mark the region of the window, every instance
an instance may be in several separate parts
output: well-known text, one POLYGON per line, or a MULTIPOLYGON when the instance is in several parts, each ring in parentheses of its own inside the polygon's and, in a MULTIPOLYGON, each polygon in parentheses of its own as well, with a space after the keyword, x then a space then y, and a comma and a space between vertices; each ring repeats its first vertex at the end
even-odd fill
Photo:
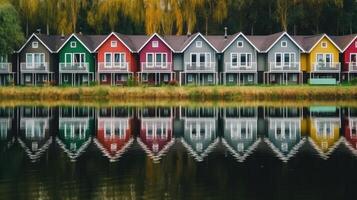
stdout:
POLYGON ((26 68, 32 69, 34 68, 43 66, 45 63, 45 54, 43 53, 27 53, 26 56, 26 68))
POLYGON ((117 41, 111 41, 111 47, 117 47, 117 41))
POLYGON ((292 81, 295 82, 297 81, 297 76, 298 75, 294 74, 292 76, 292 81))
POLYGON ((0 63, 4 63, 9 61, 8 60, 7 55, 3 56, 0 56, 0 63))
POLYGON ((238 66, 238 54, 236 53, 232 53, 231 56, 231 66, 238 66))
POLYGON ((212 82, 213 80, 213 75, 212 74, 208 74, 207 80, 209 81, 207 82, 212 82))
POLYGON ((237 47, 242 48, 243 46, 243 41, 238 41, 237 43, 237 47))
POLYGON ((85 62, 85 54, 83 53, 73 53, 73 63, 77 63, 81 64, 85 62))
POLYGON ((26 75, 25 78, 26 83, 27 82, 31 82, 31 75, 26 75))
POLYGON ((158 41, 152 41, 152 46, 153 48, 157 48, 158 46, 158 41))
POLYGON ((154 65, 154 54, 152 53, 148 53, 147 56, 147 66, 149 67, 153 67, 154 65))
POLYGON ((102 81, 105 82, 107 81, 107 76, 106 75, 102 75, 102 81))
POLYGON ((110 67, 112 63, 111 64, 112 60, 112 54, 110 53, 105 53, 105 67, 110 67))
POLYGON ((357 53, 353 53, 355 54, 350 54, 350 62, 353 63, 357 63, 357 53))
POLYGON ((32 42, 32 48, 38 48, 38 42, 32 42))
POLYGON ((188 82, 192 82, 193 80, 192 74, 188 74, 187 78, 188 80, 188 82))
POLYGON ((281 66, 282 64, 282 57, 280 53, 276 53, 278 54, 275 54, 275 58, 276 66, 281 66))
POLYGON ((253 75, 250 74, 247 76, 248 82, 252 82, 253 80, 253 75))
POLYGON ((67 75, 63 75, 64 81, 64 82, 68 82, 68 76, 67 75))
POLYGON ((295 61, 295 53, 276 53, 275 56, 275 67, 290 67, 294 66, 293 64, 295 61))
POLYGON ((281 43, 281 47, 287 47, 287 42, 286 41, 282 41, 281 43))
POLYGON ((197 48, 201 48, 202 46, 202 41, 196 41, 196 46, 197 48))
POLYGON ((142 81, 147 81, 148 79, 147 74, 142 74, 142 81))
POLYGON ((229 74, 228 79, 229 82, 233 82, 234 81, 234 77, 233 74, 229 74))
POLYGON ((126 62, 125 59, 125 53, 114 53, 114 65, 117 66, 124 66, 125 62, 126 62))
POLYGON ((70 47, 72 48, 76 48, 76 43, 77 42, 73 41, 71 42, 70 43, 70 47))
POLYGON ((322 42, 321 45, 322 48, 327 48, 327 42, 322 42))
POLYGON ((164 74, 164 78, 163 76, 164 82, 168 82, 169 81, 169 77, 168 74, 164 74))

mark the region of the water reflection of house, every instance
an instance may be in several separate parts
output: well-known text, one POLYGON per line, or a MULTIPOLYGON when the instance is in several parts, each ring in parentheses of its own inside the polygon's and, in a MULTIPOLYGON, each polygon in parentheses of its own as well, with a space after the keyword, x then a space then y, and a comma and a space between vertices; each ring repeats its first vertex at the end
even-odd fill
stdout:
POLYGON ((50 126, 52 119, 52 109, 47 107, 37 107, 35 106, 31 107, 20 107, 20 127, 18 140, 20 144, 25 151, 29 158, 33 161, 37 161, 41 156, 49 147, 52 142, 52 137, 50 134, 50 126))
POLYGON ((344 131, 345 143, 347 147, 351 150, 353 154, 357 156, 357 108, 348 108, 347 115, 344 119, 344 131))
POLYGON ((329 156, 336 148, 341 142, 343 138, 340 138, 340 129, 341 125, 340 114, 340 108, 334 107, 310 107, 309 112, 310 110, 309 127, 309 135, 310 133, 309 141, 319 154, 322 158, 327 159, 329 156))
POLYGON ((15 108, 9 107, 1 107, 0 110, 0 143, 1 151, 8 149, 13 143, 14 143, 15 139, 13 131, 15 131, 13 129, 15 121, 14 119, 15 117, 15 108))
POLYGON ((303 108, 283 107, 269 107, 264 109, 264 117, 267 123, 267 131, 268 137, 263 140, 271 147, 271 148, 276 154, 278 158, 285 162, 286 162, 297 153, 299 149, 305 141, 305 137, 303 137, 303 133, 305 129, 303 118, 303 108))
POLYGON ((97 112, 97 130, 96 137, 94 140, 95 143, 107 158, 108 157, 111 162, 118 160, 121 156, 132 143, 133 141, 133 109, 126 107, 111 107, 107 108, 99 108, 97 112))
POLYGON ((91 137, 93 133, 94 129, 94 112, 93 108, 87 107, 61 107, 59 110, 59 131, 58 136, 56 139, 57 142, 61 147, 68 155, 71 161, 75 161, 85 150, 91 142, 91 137))
POLYGON ((233 108, 225 108, 222 110, 223 130, 223 134, 222 142, 223 144, 239 162, 242 162, 251 154, 261 141, 261 139, 257 137, 257 129, 258 117, 257 108, 251 107, 235 107, 233 108))
POLYGON ((203 161, 204 157, 206 157, 218 143, 219 139, 216 137, 217 131, 218 110, 215 108, 201 108, 180 108, 180 119, 183 120, 184 126, 183 137, 181 140, 182 143, 192 156, 198 161, 203 161))
POLYGON ((174 112, 173 108, 163 107, 153 107, 149 108, 143 108, 139 109, 138 116, 140 123, 140 136, 137 140, 140 145, 153 160, 154 162, 158 162, 161 158, 175 142, 173 135, 173 122, 174 112))

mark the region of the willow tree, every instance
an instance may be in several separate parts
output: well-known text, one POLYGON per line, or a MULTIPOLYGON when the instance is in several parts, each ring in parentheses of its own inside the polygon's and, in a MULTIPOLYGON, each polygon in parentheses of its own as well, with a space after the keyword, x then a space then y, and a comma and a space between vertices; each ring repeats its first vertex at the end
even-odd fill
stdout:
POLYGON ((196 26, 197 20, 197 16, 198 10, 200 10, 203 5, 205 0, 183 0, 185 1, 181 1, 181 9, 183 20, 184 25, 185 25, 187 30, 187 34, 191 34, 192 33, 195 26, 196 26))
POLYGON ((85 8, 83 7, 87 6, 88 1, 86 0, 58 0, 59 5, 58 7, 59 11, 57 16, 58 22, 58 28, 60 32, 68 33, 75 32, 76 32, 77 28, 78 17, 79 15, 80 9, 85 8))
POLYGON ((41 11, 39 14, 44 21, 44 22, 46 26, 46 33, 49 34, 50 32, 50 26, 55 24, 53 22, 57 20, 56 17, 57 17, 58 5, 58 0, 40 0, 40 7, 41 11))
POLYGON ((204 2, 202 6, 203 11, 204 9, 205 23, 205 30, 206 36, 208 33, 208 24, 211 17, 214 22, 220 23, 226 18, 228 14, 227 9, 228 11, 228 1, 226 0, 204 0, 204 2))
POLYGON ((29 34, 29 25, 30 21, 35 21, 34 17, 36 16, 39 6, 39 0, 19 0, 19 9, 22 16, 22 18, 24 18, 26 22, 26 36, 30 35, 29 34))

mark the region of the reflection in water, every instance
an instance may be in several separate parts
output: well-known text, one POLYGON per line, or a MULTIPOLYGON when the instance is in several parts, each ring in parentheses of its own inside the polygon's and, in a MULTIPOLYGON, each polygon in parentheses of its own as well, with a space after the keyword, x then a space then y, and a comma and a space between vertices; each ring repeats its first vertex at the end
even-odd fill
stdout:
POLYGON ((85 107, 64 107, 60 108, 59 115, 59 131, 58 136, 56 139, 57 142, 68 155, 72 161, 75 161, 85 150, 91 141, 91 137, 94 131, 94 112, 93 108, 85 107))
MULTIPOLYGON (((303 185, 307 182, 314 185, 322 184, 319 194, 328 189, 331 193, 346 190, 332 190, 322 183, 332 183, 325 177, 325 173, 332 173, 337 186, 343 187, 347 184, 337 177, 346 170, 353 171, 357 165, 357 158, 349 155, 357 155, 357 108, 329 107, 321 107, 315 106, 303 108, 287 107, 155 107, 59 107, 27 106, 18 108, 6 107, 0 108, 0 199, 26 199, 53 198, 57 197, 81 199, 95 199, 121 197, 128 199, 155 199, 162 197, 169 199, 230 199, 234 197, 245 199, 257 199, 268 196, 270 192, 286 185, 299 186, 301 190, 306 189, 303 185), (344 166, 343 170, 335 170, 336 166, 344 166), (259 188, 260 194, 251 188, 259 188)), ((287 199, 292 191, 283 187, 287 194, 281 199, 287 199)), ((332 196, 337 200, 346 196, 332 196)), ((308 199, 302 195, 300 199, 308 199)))
POLYGON ((192 156, 198 161, 203 161, 203 158, 207 156, 218 143, 220 141, 217 137, 217 124, 218 114, 216 108, 183 108, 180 114, 180 118, 184 124, 184 136, 181 141, 182 143, 187 149, 192 156))
POLYGON ((20 127, 18 141, 29 157, 33 162, 40 158, 43 153, 47 150, 52 142, 52 138, 49 133, 50 129, 50 120, 52 119, 52 115, 51 108, 45 107, 24 107, 20 109, 20 127))
POLYGON ((280 159, 286 162, 297 153, 298 149, 302 146, 305 141, 305 138, 302 138, 302 124, 303 110, 298 108, 267 108, 264 113, 267 121, 268 134, 268 138, 265 139, 265 142, 270 146, 280 159))

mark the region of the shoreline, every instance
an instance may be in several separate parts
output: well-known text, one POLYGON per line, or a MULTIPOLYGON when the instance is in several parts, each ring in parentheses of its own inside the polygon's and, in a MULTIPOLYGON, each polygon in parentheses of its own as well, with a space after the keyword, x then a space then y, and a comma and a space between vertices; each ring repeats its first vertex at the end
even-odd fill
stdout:
POLYGON ((114 101, 127 100, 145 101, 150 100, 165 100, 170 101, 174 100, 217 101, 238 101, 289 100, 300 100, 333 101, 346 100, 353 101, 357 100, 357 85, 321 86, 297 85, 277 86, 267 86, 263 85, 261 86, 184 86, 180 87, 176 86, 162 86, 158 87, 142 86, 131 87, 119 86, 93 86, 71 87, 41 86, 20 86, 0 87, 0 97, 1 101, 12 100, 36 100, 59 101, 63 100, 78 101, 83 101, 88 100, 101 101, 116 100, 114 101))

